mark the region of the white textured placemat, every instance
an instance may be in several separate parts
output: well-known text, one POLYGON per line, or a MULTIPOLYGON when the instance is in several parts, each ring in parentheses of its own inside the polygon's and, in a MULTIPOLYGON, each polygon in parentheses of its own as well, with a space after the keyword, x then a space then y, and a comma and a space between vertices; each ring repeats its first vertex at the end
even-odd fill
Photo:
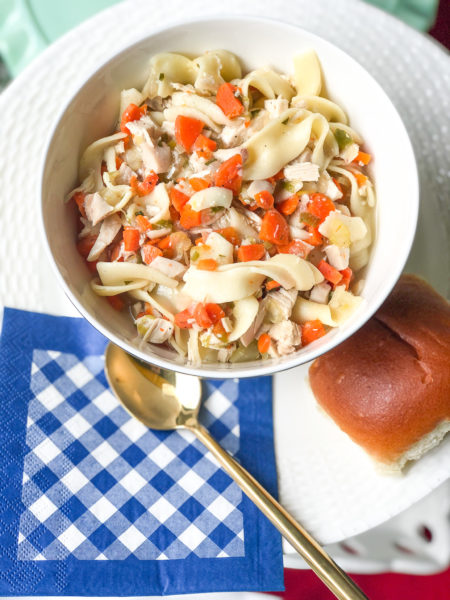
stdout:
MULTIPOLYGON (((44 253, 38 229, 38 193, 39 169, 45 141, 53 120, 75 89, 94 68, 122 47, 173 21, 224 13, 223 2, 167 0, 163 3, 146 0, 133 0, 113 7, 71 32, 47 50, 17 78, 0 97, 0 154, 3 158, 0 173, 0 213, 3 225, 0 240, 0 304, 56 314, 77 314, 57 285, 44 253)), ((448 197, 450 188, 447 158, 450 152, 448 129, 450 86, 449 59, 441 48, 395 19, 363 3, 349 0, 296 0, 247 1, 227 0, 226 14, 255 14, 287 20, 327 38, 353 56, 375 76, 394 101, 406 124, 417 155, 421 178, 422 208, 418 235, 409 263, 409 270, 425 275, 438 290, 448 294, 450 285, 449 270, 448 197)), ((275 434, 281 501, 321 541, 330 543, 369 529, 404 509, 436 487, 450 473, 450 439, 408 471, 405 477, 397 479, 378 475, 366 456, 329 421, 318 412, 305 382, 305 367, 275 376, 275 434)))

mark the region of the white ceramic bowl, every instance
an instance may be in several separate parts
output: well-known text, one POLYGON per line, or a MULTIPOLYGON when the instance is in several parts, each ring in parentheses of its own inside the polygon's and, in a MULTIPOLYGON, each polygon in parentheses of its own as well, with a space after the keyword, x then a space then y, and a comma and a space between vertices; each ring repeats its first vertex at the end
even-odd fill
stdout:
POLYGON ((43 164, 41 187, 42 219, 47 245, 59 279, 70 299, 85 318, 108 338, 135 356, 157 365, 200 376, 224 378, 266 375, 307 362, 337 345, 363 325, 386 298, 403 269, 413 240, 418 214, 418 186, 417 171, 412 147, 402 121, 388 97, 372 77, 354 60, 330 43, 302 29, 277 21, 249 17, 217 18, 180 24, 152 34, 117 54, 105 64, 99 67, 78 90, 57 120, 50 137, 43 164), (71 206, 64 204, 63 197, 77 184, 77 171, 80 154, 89 143, 112 132, 117 117, 120 91, 125 88, 142 86, 146 78, 148 60, 153 54, 164 51, 175 51, 195 56, 209 49, 223 48, 232 51, 240 58, 245 71, 268 65, 282 72, 292 72, 292 56, 303 49, 313 47, 320 59, 329 96, 345 109, 352 125, 362 136, 368 149, 375 158, 371 170, 377 191, 376 234, 363 292, 364 303, 345 324, 303 349, 280 359, 233 364, 206 364, 196 368, 185 364, 168 351, 157 347, 151 348, 136 337, 135 327, 128 314, 116 313, 104 299, 94 294, 89 285, 90 276, 75 247, 75 215, 71 206))

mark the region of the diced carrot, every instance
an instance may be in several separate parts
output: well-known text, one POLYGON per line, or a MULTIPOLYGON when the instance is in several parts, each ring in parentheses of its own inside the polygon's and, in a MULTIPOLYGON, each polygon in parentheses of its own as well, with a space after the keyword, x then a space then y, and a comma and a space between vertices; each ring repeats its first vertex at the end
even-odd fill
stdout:
POLYGON ((279 245, 285 245, 289 243, 289 228, 287 223, 283 216, 276 210, 273 209, 266 212, 262 220, 261 228, 259 234, 261 240, 270 242, 279 245))
POLYGON ((193 316, 188 308, 174 315, 175 325, 182 329, 187 329, 192 328, 193 324, 193 316))
POLYGON ((165 250, 171 247, 171 243, 172 241, 170 233, 168 236, 166 236, 158 241, 157 244, 160 249, 165 250))
POLYGON ((231 190, 236 196, 239 192, 242 184, 242 157, 240 154, 236 154, 221 164, 219 168, 215 173, 214 182, 216 186, 223 187, 231 190))
POLYGON ((212 326, 213 322, 207 312, 205 305, 199 302, 195 307, 193 315, 198 325, 203 328, 208 328, 212 326))
POLYGON ((125 227, 123 233, 124 247, 125 251, 135 252, 139 249, 140 233, 138 229, 133 228, 129 227, 125 227))
POLYGON ((358 187, 361 187, 365 185, 367 181, 368 177, 363 174, 359 172, 355 171, 354 170, 353 174, 356 180, 358 187))
POLYGON ((82 257, 86 259, 95 243, 98 236, 96 235, 89 235, 82 238, 77 242, 77 249, 79 253, 82 257))
POLYGON ((266 179, 273 185, 275 185, 277 181, 284 178, 284 169, 281 169, 280 171, 273 176, 266 179))
POLYGON ((157 173, 152 172, 140 183, 135 175, 131 176, 130 181, 130 186, 134 193, 136 193, 140 196, 145 196, 150 194, 153 190, 157 183, 159 179, 157 173))
POLYGON ((229 83, 223 83, 218 89, 216 97, 216 103, 221 109, 224 114, 230 118, 236 117, 240 115, 244 112, 244 107, 241 101, 235 95, 238 90, 237 87, 229 83))
POLYGON ((301 240, 295 239, 288 244, 283 246, 278 246, 279 253, 286 253, 296 255, 304 259, 307 257, 311 249, 310 247, 301 240))
POLYGON ((77 205, 78 209, 80 213, 83 217, 86 217, 86 214, 84 204, 86 195, 85 193, 81 191, 77 191, 72 195, 72 199, 74 200, 77 205))
POLYGON ((330 282, 335 285, 339 284, 343 278, 343 275, 336 269, 324 260, 321 260, 317 266, 317 267, 324 277, 330 282))
POLYGON ((194 177, 189 179, 189 182, 192 188, 195 192, 200 191, 209 187, 211 185, 210 184, 207 180, 203 178, 194 177))
POLYGON ((323 222, 329 214, 331 212, 335 210, 335 206, 332 200, 327 196, 323 194, 319 193, 314 193, 309 195, 310 199, 307 206, 308 213, 309 212, 320 219, 320 222, 323 222))
POLYGON ((208 160, 212 157, 212 153, 217 149, 217 143, 213 140, 202 134, 197 136, 197 137, 192 147, 192 151, 197 153, 197 155, 204 158, 208 160))
POLYGON ((163 254, 162 250, 155 246, 150 242, 146 242, 141 248, 141 254, 143 262, 148 265, 157 257, 163 254))
POLYGON ((239 245, 241 243, 241 239, 239 234, 234 227, 227 227, 226 228, 220 229, 216 231, 217 233, 221 235, 229 242, 235 246, 239 245))
POLYGON ((341 275, 342 275, 342 279, 339 283, 339 285, 345 285, 345 289, 348 290, 353 274, 351 268, 347 268, 340 271, 341 275))
POLYGON ((201 225, 202 219, 201 212, 194 211, 189 205, 185 205, 180 212, 180 226, 185 229, 190 229, 201 225))
POLYGON ((313 246, 321 246, 323 243, 323 237, 318 230, 317 227, 309 226, 307 226, 306 229, 309 235, 309 236, 305 241, 309 244, 313 246))
POLYGON ((302 346, 305 346, 326 334, 326 331, 323 324, 318 318, 314 320, 308 321, 303 324, 301 333, 302 341, 302 346))
POLYGON ((263 244, 250 244, 246 245, 242 245, 238 250, 237 255, 238 261, 243 262, 251 261, 256 260, 260 260, 265 254, 265 249, 263 244))
POLYGON ((213 324, 214 324, 218 323, 221 319, 225 317, 225 313, 222 308, 218 304, 214 303, 207 303, 205 306, 206 311, 213 324))
POLYGON ((356 157, 353 162, 364 165, 365 166, 369 164, 372 158, 370 154, 360 151, 359 151, 356 157))
POLYGON ((175 187, 172 187, 169 192, 169 196, 172 204, 179 213, 180 213, 185 204, 189 201, 189 196, 185 194, 175 187))
POLYGON ((284 215, 288 216, 294 213, 297 208, 299 204, 299 197, 295 194, 285 200, 277 204, 277 209, 284 215))
POLYGON ((265 354, 269 351, 271 343, 271 339, 268 333, 263 333, 258 339, 257 347, 260 354, 265 354))
POLYGON ((200 120, 182 115, 177 115, 175 122, 175 136, 177 143, 187 151, 191 151, 193 145, 199 135, 204 127, 204 123, 200 120))
POLYGON ((169 210, 171 218, 172 221, 175 222, 179 221, 180 217, 179 211, 177 211, 175 207, 171 204, 169 206, 169 210))
POLYGON ((109 261, 113 261, 122 262, 124 261, 123 257, 118 258, 122 247, 122 243, 123 243, 122 239, 120 239, 109 246, 109 261))
POLYGON ((109 303, 115 310, 120 311, 125 307, 125 303, 120 295, 116 295, 114 296, 106 296, 106 298, 109 303))
POLYGON ((115 161, 116 170, 119 170, 122 163, 124 162, 123 159, 118 156, 116 156, 115 161))
POLYGON ((279 288, 281 286, 277 281, 273 280, 270 281, 265 284, 265 287, 267 291, 268 291, 279 288))
POLYGON ((273 208, 274 204, 274 200, 273 196, 270 192, 266 190, 262 190, 262 191, 255 194, 255 201, 258 207, 267 210, 273 208))
POLYGON ((197 262, 196 267, 201 270, 211 271, 215 271, 217 269, 218 265, 217 261, 211 258, 206 258, 208 259, 202 259, 197 262))
POLYGON ((86 265, 89 271, 92 273, 96 274, 97 272, 97 265, 98 261, 90 261, 92 262, 86 261, 86 265))
POLYGON ((228 333, 225 329, 221 320, 219 321, 213 325, 213 329, 212 330, 214 335, 222 341, 225 342, 229 341, 228 340, 228 333))
POLYGON ((136 104, 131 103, 124 111, 121 119, 120 130, 124 133, 128 134, 130 133, 128 129, 127 124, 132 121, 140 120, 142 116, 146 113, 147 107, 146 105, 140 108, 136 104))
POLYGON ((153 227, 151 223, 148 218, 143 215, 136 215, 136 222, 140 231, 145 232, 152 229, 153 227))

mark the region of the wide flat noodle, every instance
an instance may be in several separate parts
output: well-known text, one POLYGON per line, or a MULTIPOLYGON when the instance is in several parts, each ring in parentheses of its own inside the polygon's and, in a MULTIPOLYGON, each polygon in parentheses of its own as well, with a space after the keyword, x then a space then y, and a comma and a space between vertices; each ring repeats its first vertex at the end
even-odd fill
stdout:
POLYGON ((166 317, 172 322, 174 321, 174 315, 157 301, 151 294, 146 291, 142 290, 135 290, 129 292, 130 296, 137 300, 144 302, 148 302, 152 306, 157 309, 160 313, 166 317))
POLYGON ((277 73, 270 69, 256 69, 258 70, 251 71, 243 80, 240 86, 242 90, 244 97, 249 97, 249 88, 253 87, 257 89, 268 99, 273 99, 277 97, 281 97, 289 100, 294 96, 295 91, 287 80, 277 73))
POLYGON ((184 84, 194 84, 197 74, 197 70, 193 62, 185 56, 174 53, 160 53, 152 57, 150 61, 149 75, 142 91, 142 95, 151 99, 157 96, 164 98, 170 95, 173 90, 172 83, 174 82, 184 84))
POLYGON ((177 287, 178 281, 168 277, 159 271, 147 265, 123 262, 99 262, 97 265, 97 270, 103 285, 120 285, 137 280, 145 280, 173 288, 177 287))
POLYGON ((322 77, 320 64, 316 53, 313 49, 309 49, 294 56, 293 60, 294 66, 294 72, 293 79, 297 94, 318 96, 320 94, 322 86, 322 77))
POLYGON ((85 149, 80 160, 79 175, 80 180, 83 180, 88 177, 91 171, 96 171, 100 172, 103 155, 104 152, 107 147, 125 138, 127 134, 121 133, 117 133, 110 136, 105 137, 95 141, 85 149))
POLYGON ((183 92, 176 92, 172 94, 172 100, 173 106, 185 106, 199 111, 215 123, 222 125, 229 125, 231 122, 215 102, 207 98, 202 97, 196 94, 183 92))
POLYGON ((259 303, 253 295, 235 302, 233 309, 234 325, 232 330, 228 335, 228 342, 232 342, 239 339, 243 335, 245 334, 252 324, 258 312, 259 307, 259 303))
POLYGON ((305 299, 299 296, 294 305, 291 316, 292 320, 298 323, 303 323, 307 321, 319 319, 324 324, 335 328, 337 325, 331 314, 330 307, 327 305, 314 302, 305 299))
POLYGON ((137 280, 131 283, 122 285, 114 285, 106 286, 97 284, 93 279, 90 284, 92 288, 95 293, 101 296, 114 296, 123 293, 142 288, 148 285, 148 280, 137 280))
POLYGON ((293 107, 303 108, 315 113, 321 113, 327 120, 347 125, 348 121, 347 116, 340 106, 328 99, 322 97, 310 95, 298 95, 293 98, 291 102, 293 107))

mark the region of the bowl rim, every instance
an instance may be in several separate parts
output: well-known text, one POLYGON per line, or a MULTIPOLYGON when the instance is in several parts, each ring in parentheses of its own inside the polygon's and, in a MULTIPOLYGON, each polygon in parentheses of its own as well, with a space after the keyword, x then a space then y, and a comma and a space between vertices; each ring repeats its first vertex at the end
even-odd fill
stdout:
POLYGON ((308 363, 339 345, 361 328, 374 314, 389 295, 402 272, 411 250, 417 227, 419 212, 419 175, 414 150, 405 125, 393 102, 375 78, 355 59, 333 43, 297 25, 278 19, 266 17, 246 15, 232 16, 223 14, 186 20, 176 20, 165 26, 154 29, 134 42, 123 47, 93 69, 89 73, 71 94, 58 113, 47 136, 41 161, 38 189, 39 215, 39 226, 47 256, 58 281, 68 298, 83 318, 110 341, 114 343, 133 356, 148 364, 186 374, 213 379, 247 378, 271 375, 308 363), (403 150, 409 155, 408 162, 412 171, 410 184, 414 192, 410 199, 410 215, 411 225, 406 236, 402 236, 403 242, 396 269, 387 271, 382 291, 369 309, 364 311, 338 338, 324 342, 317 348, 312 344, 307 356, 301 352, 286 356, 282 360, 260 361, 261 365, 246 368, 242 365, 237 371, 228 363, 217 363, 197 366, 174 362, 156 355, 149 357, 147 353, 122 340, 99 322, 89 312, 70 289, 58 267, 52 252, 45 224, 44 209, 44 178, 49 152, 60 125, 67 111, 82 89, 96 77, 99 73, 126 53, 153 37, 185 26, 201 24, 233 23, 242 22, 260 23, 299 32, 313 43, 317 41, 319 45, 326 46, 336 54, 353 63, 356 68, 364 72, 383 99, 390 107, 398 122, 398 127, 403 130, 406 146, 403 150))

